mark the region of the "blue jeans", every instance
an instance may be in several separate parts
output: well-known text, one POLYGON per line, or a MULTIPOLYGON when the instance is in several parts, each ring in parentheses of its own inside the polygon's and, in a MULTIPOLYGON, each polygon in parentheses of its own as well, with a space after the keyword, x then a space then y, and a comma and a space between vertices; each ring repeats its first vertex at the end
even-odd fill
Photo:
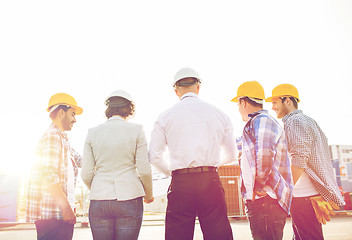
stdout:
POLYGON ((258 240, 275 240, 283 238, 283 230, 286 222, 287 214, 285 210, 279 205, 277 200, 273 199, 268 196, 264 197, 254 201, 247 201, 246 206, 246 212, 250 223, 250 227, 253 239, 258 240))
POLYGON ((292 225, 294 233, 293 239, 298 240, 312 239, 316 240, 320 240, 324 239, 322 228, 322 224, 318 222, 312 205, 309 197, 301 197, 295 198, 295 196, 292 200, 291 211, 292 225))
POLYGON ((40 240, 72 240, 73 235, 74 225, 72 224, 67 223, 62 220, 50 219, 46 219, 48 220, 38 220, 35 222, 37 233, 37 239, 40 240))
POLYGON ((141 197, 134 199, 125 201, 109 200, 91 200, 89 210, 89 220, 92 233, 94 240, 137 240, 140 230, 142 222, 143 214, 143 201, 141 197))

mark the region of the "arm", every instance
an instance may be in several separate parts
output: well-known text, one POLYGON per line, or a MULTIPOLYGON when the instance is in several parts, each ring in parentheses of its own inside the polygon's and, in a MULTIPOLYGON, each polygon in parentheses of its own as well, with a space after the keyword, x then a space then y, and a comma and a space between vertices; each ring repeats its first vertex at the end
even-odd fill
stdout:
POLYGON ((55 184, 50 188, 48 189, 51 195, 54 197, 57 204, 61 210, 63 215, 63 221, 71 224, 75 224, 76 222, 76 217, 69 203, 65 194, 62 189, 60 184, 55 184))
POLYGON ((92 146, 91 148, 91 144, 89 136, 89 131, 84 145, 83 158, 81 175, 83 181, 90 190, 91 188, 91 184, 93 180, 95 169, 95 161, 92 146))
POLYGON ((140 179, 143 185, 145 193, 145 197, 144 198, 146 203, 151 203, 154 199, 152 186, 153 188, 152 181, 152 173, 150 164, 148 160, 148 151, 146 138, 143 129, 141 129, 138 136, 136 148, 136 157, 135 155, 136 162, 136 166, 139 176, 140 179))
POLYGON ((42 158, 43 170, 46 171, 42 173, 43 181, 46 186, 48 191, 56 201, 54 202, 58 205, 62 212, 64 221, 73 224, 76 222, 76 218, 72 209, 69 203, 60 183, 59 165, 62 160, 62 143, 60 137, 56 134, 49 134, 44 137, 42 144, 42 158))
POLYGON ((275 159, 274 158, 275 153, 276 137, 279 131, 279 127, 273 120, 268 117, 259 117, 254 120, 253 127, 255 137, 256 169, 256 177, 255 181, 254 192, 262 192, 262 189, 266 186, 269 175, 271 173, 275 159))
POLYGON ((305 168, 307 167, 308 163, 311 153, 311 147, 313 139, 313 135, 309 132, 311 132, 308 126, 297 120, 295 120, 286 125, 285 126, 285 131, 287 139, 289 153, 291 157, 291 168, 294 184, 298 181, 305 168))
POLYGON ((163 158, 163 155, 165 151, 167 143, 165 134, 159 122, 157 121, 154 126, 154 128, 151 135, 150 147, 149 152, 149 160, 152 165, 161 172, 165 174, 167 176, 171 176, 169 167, 168 165, 163 158))
POLYGON ((231 122, 229 118, 227 118, 226 127, 225 131, 222 145, 223 145, 225 156, 224 160, 221 163, 221 165, 233 162, 238 154, 238 151, 236 147, 235 146, 235 139, 233 133, 233 127, 231 122))

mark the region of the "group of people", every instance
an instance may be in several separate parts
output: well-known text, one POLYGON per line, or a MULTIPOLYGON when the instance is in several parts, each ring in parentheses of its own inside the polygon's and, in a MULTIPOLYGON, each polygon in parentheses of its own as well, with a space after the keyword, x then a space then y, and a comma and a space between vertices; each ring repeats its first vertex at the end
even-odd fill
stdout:
POLYGON ((64 93, 55 94, 50 98, 47 110, 53 122, 41 139, 37 151, 38 159, 34 164, 28 186, 27 211, 27 221, 35 222, 38 239, 72 239, 76 219, 74 211, 74 190, 79 167, 83 167, 80 175, 90 191, 89 222, 94 239, 138 239, 143 217, 143 199, 146 204, 154 202, 151 165, 172 179, 166 195, 168 199, 165 223, 165 239, 185 240, 193 238, 196 217, 198 217, 204 239, 225 240, 234 238, 228 217, 224 191, 217 169, 221 165, 239 160, 241 171, 241 191, 253 239, 282 239, 287 216, 291 215, 295 239, 323 239, 322 226, 344 202, 335 180, 326 136, 315 121, 298 110, 299 97, 297 89, 292 84, 281 84, 273 89, 271 97, 265 99, 264 88, 256 81, 243 82, 232 101, 237 103, 239 112, 246 123, 241 137, 235 139, 230 118, 217 108, 199 99, 201 80, 196 71, 190 68, 182 68, 175 75, 172 85, 180 101, 158 117, 152 130, 149 146, 142 126, 128 121, 135 113, 135 103, 129 94, 121 89, 113 92, 105 99, 107 122, 88 130, 82 157, 70 146, 66 132, 70 130, 76 121, 75 116, 84 112, 73 97, 64 93), (283 122, 284 128, 263 107, 264 101, 272 103, 272 108, 283 122), (163 157, 167 147, 169 154, 170 162, 163 157), (224 154, 221 160, 222 149, 224 154))

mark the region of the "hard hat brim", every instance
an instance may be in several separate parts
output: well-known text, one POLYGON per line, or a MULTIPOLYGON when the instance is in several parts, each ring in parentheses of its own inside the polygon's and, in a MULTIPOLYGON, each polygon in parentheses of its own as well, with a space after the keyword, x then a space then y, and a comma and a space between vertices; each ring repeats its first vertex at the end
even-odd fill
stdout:
POLYGON ((230 101, 232 102, 238 102, 238 100, 239 96, 237 96, 230 101))
POLYGON ((288 95, 285 95, 281 96, 275 96, 267 97, 269 98, 265 99, 265 102, 273 102, 275 98, 276 99, 279 99, 281 97, 292 97, 296 99, 297 99, 297 103, 301 102, 300 101, 299 99, 293 96, 288 95))
POLYGON ((71 106, 74 108, 75 108, 76 111, 75 112, 76 115, 81 115, 83 113, 83 109, 81 107, 75 106, 71 106))
POLYGON ((265 99, 265 102, 272 102, 274 97, 269 97, 265 99))
MULTIPOLYGON (((75 114, 77 115, 81 115, 83 113, 83 109, 81 107, 75 106, 68 104, 57 104, 60 105, 64 105, 69 106, 75 109, 75 114)), ((50 108, 53 106, 49 106, 51 107, 47 108, 47 112, 50 112, 50 108)))

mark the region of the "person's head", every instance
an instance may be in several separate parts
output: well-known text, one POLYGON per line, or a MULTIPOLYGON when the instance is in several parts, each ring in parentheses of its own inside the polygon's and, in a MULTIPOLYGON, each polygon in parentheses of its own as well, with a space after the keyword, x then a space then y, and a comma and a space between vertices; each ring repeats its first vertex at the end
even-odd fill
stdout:
POLYGON ((76 121, 76 117, 74 116, 82 114, 83 110, 81 107, 77 106, 77 103, 75 99, 71 96, 65 93, 59 93, 54 95, 49 99, 49 102, 47 110, 49 112, 49 116, 52 120, 53 123, 58 126, 61 130, 66 131, 68 131, 72 129, 73 125, 76 121))
POLYGON ((185 94, 189 92, 192 92, 198 94, 199 92, 201 80, 200 79, 197 72, 194 69, 190 68, 182 68, 175 74, 174 79, 173 86, 175 90, 176 95, 180 98, 185 94))
POLYGON ((114 91, 106 98, 105 103, 107 107, 105 114, 108 119, 112 117, 113 116, 119 116, 123 118, 123 119, 127 119, 133 116, 134 116, 135 110, 135 105, 133 100, 131 96, 126 92, 122 90, 117 90, 115 91, 114 91))
POLYGON ((280 119, 284 117, 288 114, 298 109, 298 102, 300 102, 297 88, 290 84, 282 84, 275 87, 272 91, 272 96, 266 99, 266 102, 272 102, 272 108, 276 113, 278 118, 280 119))
POLYGON ((248 114, 250 114, 258 111, 263 109, 263 99, 265 99, 265 96, 263 87, 256 81, 249 81, 241 84, 238 89, 236 97, 231 100, 232 102, 236 102, 238 103, 239 111, 242 117, 243 121, 248 121, 249 119, 248 114))

